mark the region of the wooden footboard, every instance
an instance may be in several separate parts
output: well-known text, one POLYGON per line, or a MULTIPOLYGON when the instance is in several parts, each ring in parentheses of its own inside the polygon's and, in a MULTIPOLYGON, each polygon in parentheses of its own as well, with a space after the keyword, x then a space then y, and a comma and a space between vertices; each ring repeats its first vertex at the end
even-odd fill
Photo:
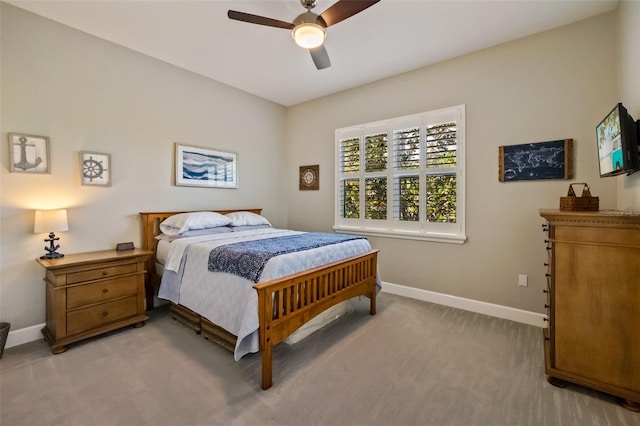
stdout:
POLYGON ((370 315, 376 315, 376 286, 377 250, 275 280, 254 285, 258 292, 260 349, 262 353, 262 390, 272 387, 272 347, 285 339, 302 325, 323 311, 338 303, 356 296, 364 295, 370 298, 370 315))

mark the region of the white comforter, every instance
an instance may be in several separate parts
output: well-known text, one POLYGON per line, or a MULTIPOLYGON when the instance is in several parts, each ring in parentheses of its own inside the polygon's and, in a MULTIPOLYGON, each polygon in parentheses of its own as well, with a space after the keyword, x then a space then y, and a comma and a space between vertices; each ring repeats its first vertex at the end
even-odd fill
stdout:
MULTIPOLYGON (((289 235, 301 233, 297 231, 269 228, 256 230, 183 238, 173 241, 169 248, 159 293, 159 297, 178 303, 194 311, 238 337, 234 353, 234 357, 237 362, 243 355, 259 351, 258 328, 259 324, 257 294, 251 281, 235 275, 219 272, 209 272, 208 267, 209 252, 217 246, 245 241, 289 235)), ((265 266, 259 282, 267 281, 370 251, 371 247, 367 239, 358 239, 274 257, 265 266)))

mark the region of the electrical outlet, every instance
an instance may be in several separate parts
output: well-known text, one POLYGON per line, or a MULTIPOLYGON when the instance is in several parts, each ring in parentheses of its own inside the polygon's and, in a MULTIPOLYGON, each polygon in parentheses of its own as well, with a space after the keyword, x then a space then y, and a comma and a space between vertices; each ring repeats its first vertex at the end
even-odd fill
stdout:
POLYGON ((527 287, 528 285, 528 279, 527 275, 523 274, 519 274, 518 279, 518 285, 520 286, 527 287))

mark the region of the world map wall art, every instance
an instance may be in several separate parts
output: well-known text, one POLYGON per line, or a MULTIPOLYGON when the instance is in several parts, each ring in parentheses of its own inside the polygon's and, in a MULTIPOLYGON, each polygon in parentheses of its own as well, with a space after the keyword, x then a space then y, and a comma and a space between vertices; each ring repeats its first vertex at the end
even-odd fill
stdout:
POLYGON ((504 182, 524 180, 557 179, 573 179, 573 139, 568 139, 551 141, 517 145, 499 146, 499 181, 504 182))

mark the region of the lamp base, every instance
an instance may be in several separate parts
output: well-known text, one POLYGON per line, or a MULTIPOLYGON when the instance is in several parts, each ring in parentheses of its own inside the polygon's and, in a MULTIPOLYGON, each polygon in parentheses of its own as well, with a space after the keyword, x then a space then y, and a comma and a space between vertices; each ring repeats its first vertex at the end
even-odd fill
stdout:
POLYGON ((53 253, 51 253, 41 256, 40 259, 55 259, 64 257, 64 254, 63 254, 55 252, 53 253))
POLYGON ((55 259, 59 258, 64 257, 64 254, 58 253, 57 251, 61 246, 53 243, 61 238, 55 236, 54 232, 50 232, 49 237, 50 238, 43 240, 50 243, 49 247, 45 246, 44 248, 48 253, 40 257, 40 259, 55 259))

